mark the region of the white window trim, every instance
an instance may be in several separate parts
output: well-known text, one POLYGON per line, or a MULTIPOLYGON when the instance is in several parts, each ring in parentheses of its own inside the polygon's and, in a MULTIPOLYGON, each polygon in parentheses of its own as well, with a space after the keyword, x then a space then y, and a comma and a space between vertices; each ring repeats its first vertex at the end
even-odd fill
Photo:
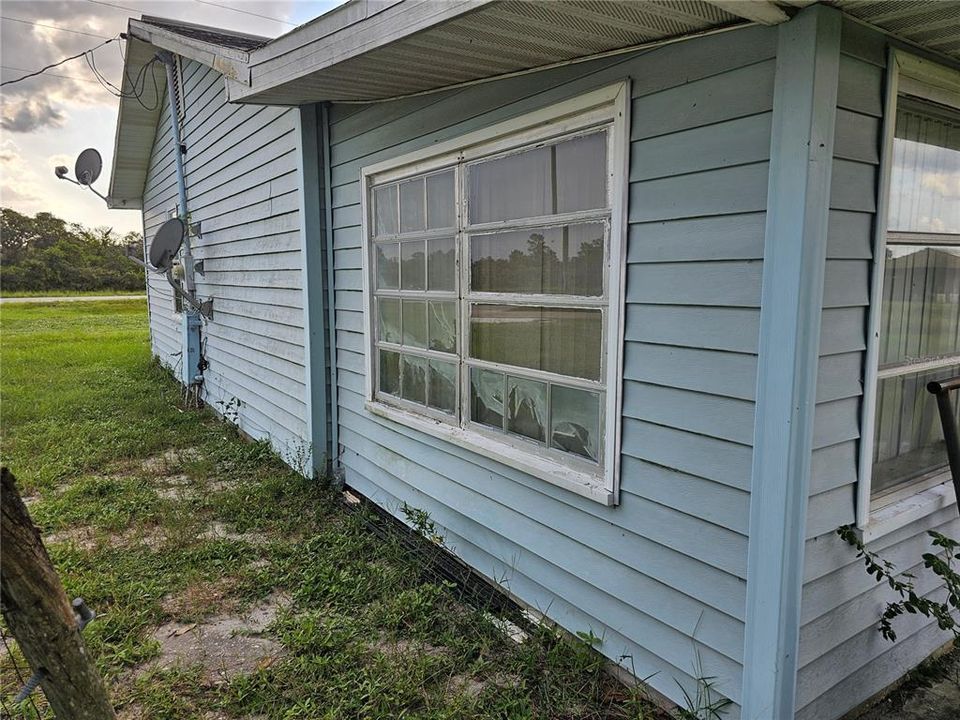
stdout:
POLYGON ((864 539, 875 539, 906 525, 927 514, 956 501, 949 472, 929 473, 906 485, 875 497, 871 496, 878 379, 883 375, 879 368, 880 331, 887 234, 887 221, 898 94, 904 92, 960 109, 960 72, 891 47, 888 56, 882 142, 874 234, 874 252, 871 273, 871 296, 868 314, 868 335, 865 364, 856 511, 856 525, 864 539))
POLYGON ((628 79, 612 85, 429 147, 360 169, 361 186, 364 340, 366 356, 365 407, 369 412, 472 451, 604 505, 616 505, 619 500, 625 286, 626 269, 630 91, 628 79), (602 420, 605 428, 603 476, 545 456, 525 444, 470 431, 376 400, 372 326, 370 229, 372 221, 368 198, 372 186, 554 138, 599 124, 611 124, 609 177, 611 203, 607 334, 606 405, 602 420))

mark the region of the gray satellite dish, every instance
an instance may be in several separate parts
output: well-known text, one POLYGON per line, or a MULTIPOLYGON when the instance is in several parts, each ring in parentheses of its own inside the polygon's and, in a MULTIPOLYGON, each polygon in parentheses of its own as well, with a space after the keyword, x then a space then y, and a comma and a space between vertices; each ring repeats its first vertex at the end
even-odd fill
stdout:
POLYGON ((166 221, 159 229, 151 242, 149 256, 150 264, 160 272, 166 272, 172 265, 173 259, 179 251, 185 235, 185 224, 178 218, 173 218, 166 221))
POLYGON ((79 183, 83 185, 90 185, 98 179, 102 169, 102 160, 98 151, 92 148, 88 148, 81 152, 75 164, 75 174, 79 183))

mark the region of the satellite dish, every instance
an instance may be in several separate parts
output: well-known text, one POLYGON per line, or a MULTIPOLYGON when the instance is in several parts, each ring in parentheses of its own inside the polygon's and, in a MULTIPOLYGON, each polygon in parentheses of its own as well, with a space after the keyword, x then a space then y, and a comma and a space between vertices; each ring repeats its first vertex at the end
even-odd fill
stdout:
POLYGON ((80 184, 89 186, 97 180, 102 170, 102 160, 98 151, 92 148, 88 148, 81 152, 75 164, 75 174, 80 184))
POLYGON ((178 218, 173 218, 166 221, 159 229, 151 242, 149 256, 150 264, 160 272, 166 272, 172 265, 173 259, 179 251, 185 235, 185 224, 178 218))

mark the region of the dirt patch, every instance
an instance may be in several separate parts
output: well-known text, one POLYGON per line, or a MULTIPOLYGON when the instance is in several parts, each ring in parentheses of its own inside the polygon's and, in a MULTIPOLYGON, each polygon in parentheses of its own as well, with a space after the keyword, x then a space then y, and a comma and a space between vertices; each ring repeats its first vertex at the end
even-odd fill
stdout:
POLYGON ((100 543, 94 529, 88 526, 80 526, 62 529, 44 536, 43 541, 45 545, 60 544, 73 544, 83 550, 92 550, 100 543))
POLYGON ((519 687, 522 681, 519 677, 505 673, 499 672, 485 678, 477 678, 468 674, 453 675, 447 682, 447 694, 462 696, 472 699, 478 698, 487 688, 502 689, 519 687))
POLYGON ((144 527, 140 526, 135 526, 127 529, 118 535, 111 536, 110 541, 111 546, 129 548, 140 546, 155 550, 163 546, 167 539, 166 535, 161 527, 155 526, 144 527))
POLYGON ((237 587, 237 578, 227 576, 216 580, 199 582, 189 586, 186 590, 179 594, 166 596, 161 601, 162 610, 178 621, 190 621, 210 615, 212 611, 217 610, 222 614, 226 612, 235 612, 238 607, 238 599, 230 597, 230 593, 237 587))
POLYGON ((448 694, 462 696, 472 699, 478 698, 483 693, 487 686, 486 682, 473 677, 469 675, 455 675, 448 680, 447 687, 448 694))
POLYGON ((141 468, 144 472, 155 475, 159 475, 166 474, 171 468, 175 468, 180 466, 187 462, 199 460, 202 456, 201 453, 197 448, 189 447, 191 448, 175 449, 169 450, 159 455, 155 455, 147 458, 141 464, 141 468))
POLYGON ((214 521, 208 524, 206 529, 198 535, 198 539, 205 540, 220 540, 239 541, 246 542, 252 545, 264 544, 270 541, 266 534, 255 532, 240 533, 231 530, 229 526, 224 523, 214 521))
POLYGON ((169 622, 157 629, 153 636, 160 644, 160 657, 143 669, 165 668, 201 664, 208 683, 220 683, 236 675, 249 674, 268 666, 286 654, 286 650, 276 641, 262 634, 276 616, 279 610, 289 604, 289 597, 277 592, 265 601, 244 613, 215 615, 199 623, 169 622))
POLYGON ((147 547, 154 550, 159 548, 166 542, 166 536, 161 528, 154 526, 145 527, 141 526, 136 526, 128 528, 122 532, 107 535, 89 526, 76 526, 56 531, 47 535, 43 539, 45 545, 71 543, 80 549, 88 551, 93 550, 100 546, 119 548, 147 547))
POLYGON ((239 481, 235 479, 220 479, 216 480, 213 480, 207 483, 206 488, 207 492, 222 492, 236 489, 239 485, 239 481))
POLYGON ((414 654, 436 657, 442 655, 447 652, 448 648, 404 639, 396 639, 381 635, 379 639, 369 645, 370 649, 382 655, 393 656, 402 656, 414 654))

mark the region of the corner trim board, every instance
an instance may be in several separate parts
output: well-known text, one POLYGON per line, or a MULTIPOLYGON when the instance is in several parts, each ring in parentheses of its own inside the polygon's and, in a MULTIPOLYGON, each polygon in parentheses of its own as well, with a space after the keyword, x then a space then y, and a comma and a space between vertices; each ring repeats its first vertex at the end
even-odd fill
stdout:
POLYGON ((334 253, 335 249, 333 220, 332 167, 330 132, 329 103, 324 103, 319 106, 322 153, 324 198, 323 203, 323 228, 326 251, 326 264, 329 368, 330 416, 331 435, 330 440, 330 466, 335 473, 340 468, 338 377, 336 325, 336 297, 334 253))
POLYGON ((806 512, 811 460, 833 150, 840 54, 841 12, 819 5, 802 10, 794 19, 779 26, 774 96, 763 271, 756 405, 751 486, 742 713, 744 720, 794 717, 797 673, 806 512))
POLYGON ((299 201, 299 218, 301 247, 304 320, 304 349, 307 416, 307 435, 311 444, 309 455, 309 470, 324 473, 330 457, 327 432, 327 401, 324 311, 322 244, 323 239, 320 202, 321 185, 319 164, 320 154, 316 105, 308 105, 295 110, 298 149, 299 201))

